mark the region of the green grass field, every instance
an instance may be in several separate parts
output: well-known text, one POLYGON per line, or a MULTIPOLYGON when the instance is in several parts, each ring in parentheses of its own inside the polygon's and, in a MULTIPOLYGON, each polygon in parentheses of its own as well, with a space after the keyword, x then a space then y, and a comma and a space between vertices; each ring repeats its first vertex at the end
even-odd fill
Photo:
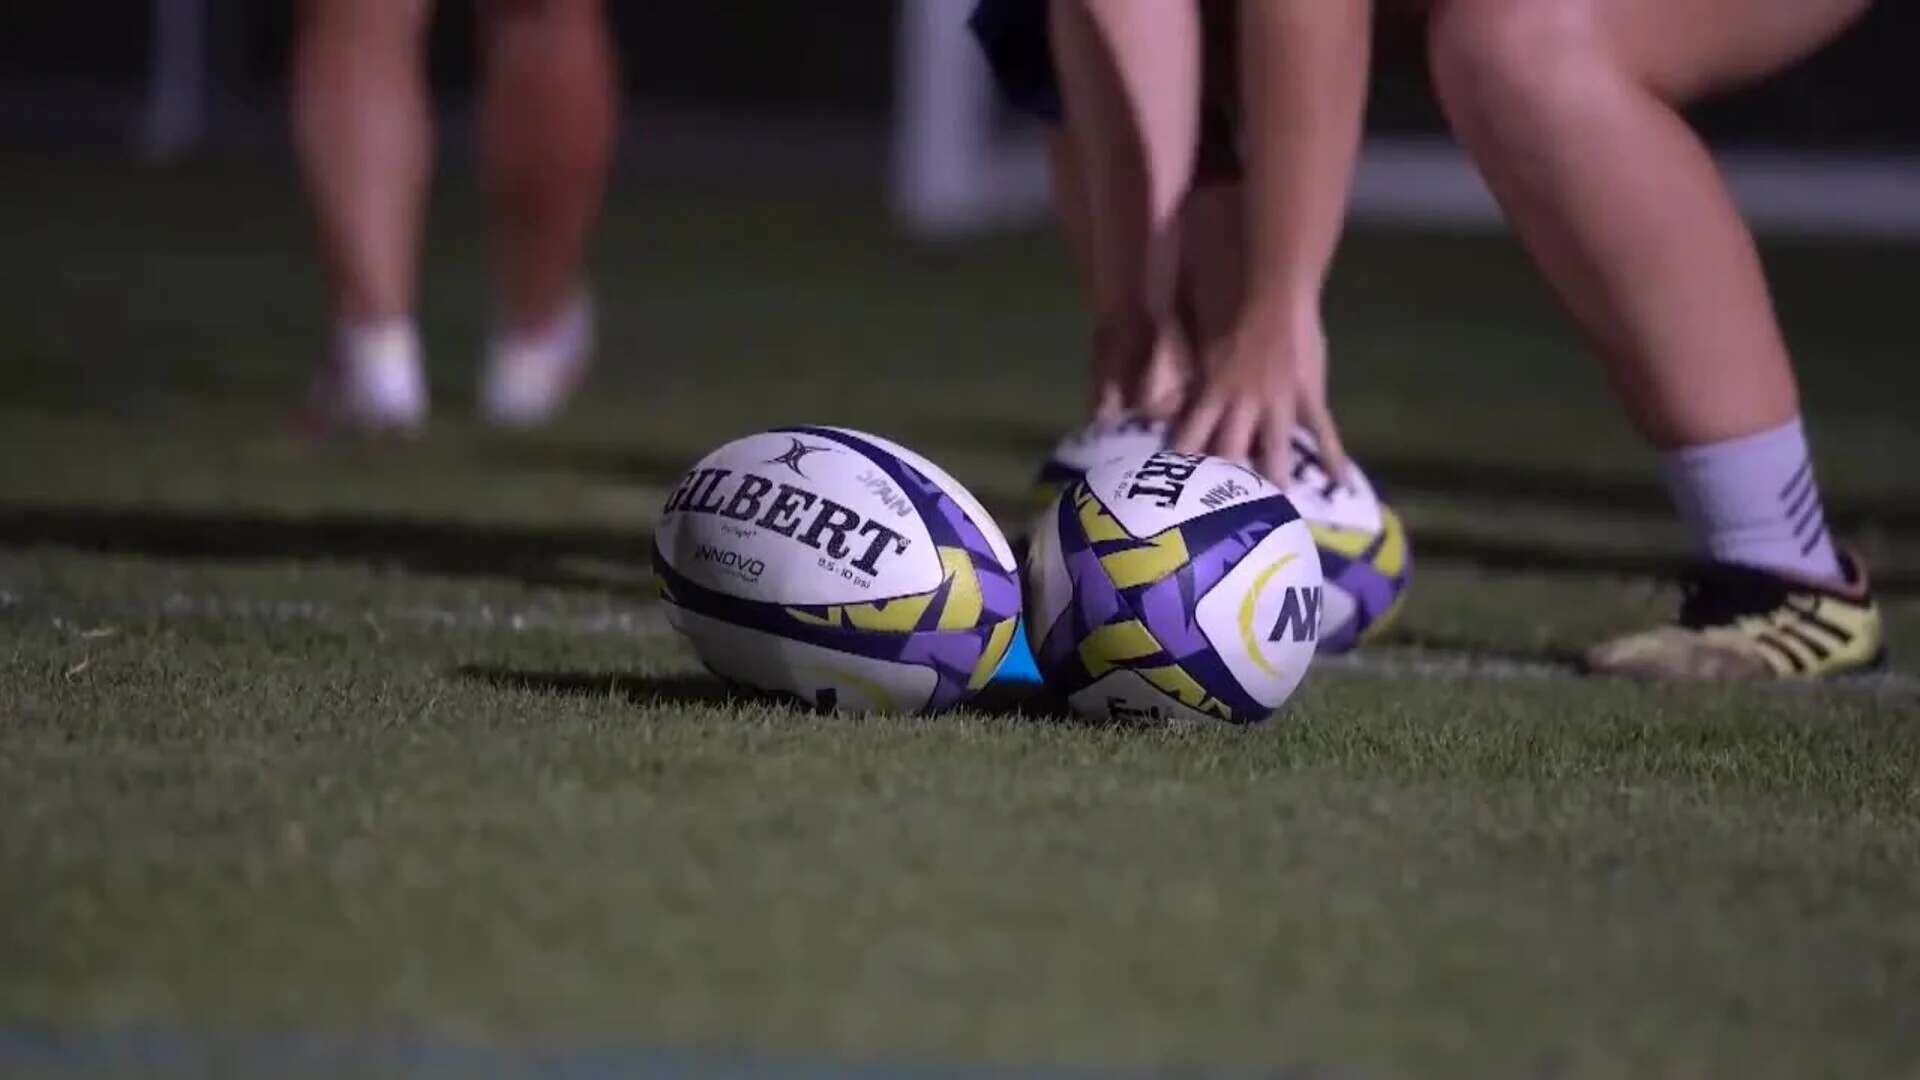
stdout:
POLYGON ((1317 672, 1284 714, 1262 729, 1160 733, 1090 728, 1008 706, 934 718, 824 717, 726 696, 664 627, 649 595, 648 530, 666 489, 693 458, 732 435, 787 422, 851 423, 921 448, 1011 516, 1041 453, 1078 414, 1081 324, 1066 266, 1043 234, 930 250, 897 239, 869 200, 618 191, 597 260, 607 345, 592 391, 562 427, 526 439, 491 435, 465 419, 487 288, 480 206, 464 187, 443 192, 431 234, 425 308, 440 410, 428 437, 405 445, 313 444, 289 420, 324 331, 306 221, 287 177, 242 167, 153 173, 15 159, 0 167, 0 872, 0 1072, 165 1071, 151 1056, 98 1049, 131 1032, 185 1040, 239 1071, 283 1071, 231 1048, 311 1035, 340 1041, 319 1073, 421 1070, 355 1050, 365 1039, 416 1038, 505 1067, 531 1053, 601 1053, 614 1074, 672 1053, 777 1063, 1293 1069, 1303 1075, 1920 1076, 1920 350, 1909 313, 1920 288, 1920 249, 1786 245, 1771 249, 1836 524, 1875 567, 1896 642, 1891 675, 1823 688, 1666 688, 1577 678, 1564 661, 1585 642, 1671 610, 1661 579, 1684 553, 1648 453, 1612 409, 1597 371, 1507 240, 1361 233, 1347 246, 1329 308, 1347 441, 1404 511, 1414 534, 1417 584, 1398 636, 1363 661, 1317 672))

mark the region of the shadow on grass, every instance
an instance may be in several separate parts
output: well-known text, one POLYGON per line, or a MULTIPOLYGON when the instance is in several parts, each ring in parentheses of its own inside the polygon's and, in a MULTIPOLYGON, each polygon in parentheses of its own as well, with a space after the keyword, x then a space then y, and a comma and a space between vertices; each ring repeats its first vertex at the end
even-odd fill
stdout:
POLYGON ((488 459, 507 466, 572 473, 666 490, 674 487, 697 462, 701 455, 678 453, 647 446, 526 441, 495 443, 484 452, 488 459))
POLYGON ((1354 658, 1353 666, 1366 667, 1372 658, 1402 654, 1458 657, 1479 665, 1515 665, 1558 668, 1571 676, 1585 671, 1584 655, 1580 649, 1560 646, 1522 649, 1475 636, 1435 633, 1414 627, 1402 626, 1391 631, 1381 638, 1347 655, 1354 658))
POLYGON ((1019 478, 1027 481, 1070 429, 1068 425, 1004 416, 970 416, 947 413, 937 413, 912 417, 910 426, 903 430, 903 440, 909 437, 916 448, 922 445, 936 451, 942 448, 990 446, 1028 459, 1027 472, 1019 478))
MULTIPOLYGON (((1420 563, 1429 561, 1462 564, 1493 572, 1677 580, 1688 570, 1685 558, 1654 552, 1638 552, 1533 543, 1523 539, 1508 540, 1470 533, 1415 528, 1412 544, 1416 569, 1420 563)), ((1920 572, 1909 566, 1870 566, 1874 593, 1887 597, 1920 595, 1920 572)))
MULTIPOLYGON (((1360 459, 1368 474, 1377 480, 1386 495, 1416 494, 1484 501, 1493 506, 1512 500, 1589 510, 1604 509, 1615 513, 1667 517, 1674 513, 1668 492, 1656 476, 1604 476, 1581 471, 1546 467, 1457 461, 1373 452, 1360 459)), ((1827 516, 1840 534, 1867 528, 1896 533, 1920 533, 1920 499, 1891 493, 1868 497, 1827 496, 1827 516)))
POLYGON ((565 563, 583 558, 645 571, 650 560, 651 538, 646 532, 595 528, 522 526, 332 514, 281 517, 256 513, 204 511, 159 507, 103 508, 0 501, 0 547, 56 546, 91 552, 221 562, 264 560, 335 560, 377 567, 390 565, 420 574, 505 578, 533 585, 621 592, 637 588, 630 580, 611 581, 569 570, 565 563))
MULTIPOLYGON (((593 673, 581 672, 528 671, 485 665, 464 665, 454 670, 457 676, 499 688, 586 698, 610 699, 641 707, 676 706, 780 705, 806 714, 820 711, 810 703, 791 695, 762 692, 728 683, 710 674, 646 676, 614 672, 593 673)), ((970 711, 998 717, 1074 722, 1074 718, 1059 696, 1028 686, 993 684, 965 706, 970 711)))
MULTIPOLYGON (((214 562, 269 560, 341 561, 377 568, 390 566, 421 574, 515 580, 529 585, 630 595, 645 595, 652 538, 644 531, 585 526, 544 526, 417 520, 349 514, 290 516, 153 507, 115 508, 0 501, 0 548, 60 547, 99 553, 214 562), (610 572, 598 575, 580 563, 604 563, 610 572)), ((1681 559, 1667 553, 1582 547, 1415 526, 1414 548, 1416 561, 1464 564, 1495 572, 1673 579, 1685 568, 1681 559)), ((1875 566, 1874 588, 1883 597, 1920 595, 1920 568, 1909 564, 1875 566)), ((1010 510, 1006 521, 1018 520, 1019 511, 1010 510)))
POLYGON ((544 693, 571 697, 614 700, 637 706, 721 706, 772 702, 777 699, 736 688, 708 675, 643 676, 616 672, 597 673, 575 672, 529 671, 484 665, 464 665, 455 669, 455 675, 502 689, 544 693))
MULTIPOLYGON (((500 443, 485 450, 490 460, 506 466, 568 472, 665 489, 673 487, 702 455, 647 445, 528 440, 500 443)), ((905 423, 893 424, 872 433, 906 444, 937 459, 945 452, 961 447, 976 448, 985 445, 1032 459, 1028 467, 1034 471, 1066 430, 1007 418, 958 416, 948 412, 908 417, 905 423)), ((1023 470, 1014 486, 1023 486, 1032 476, 1023 470)))
MULTIPOLYGON (((801 698, 736 687, 710 675, 641 676, 617 673, 549 672, 520 670, 480 665, 468 665, 455 669, 456 675, 503 689, 529 691, 593 699, 610 699, 637 707, 700 707, 742 705, 776 705, 804 714, 826 715, 801 698)), ((1148 721, 1133 722, 1086 717, 1072 711, 1063 696, 1042 686, 993 683, 962 707, 962 711, 998 719, 1041 723, 1093 730, 1154 732, 1164 730, 1164 725, 1148 721)))

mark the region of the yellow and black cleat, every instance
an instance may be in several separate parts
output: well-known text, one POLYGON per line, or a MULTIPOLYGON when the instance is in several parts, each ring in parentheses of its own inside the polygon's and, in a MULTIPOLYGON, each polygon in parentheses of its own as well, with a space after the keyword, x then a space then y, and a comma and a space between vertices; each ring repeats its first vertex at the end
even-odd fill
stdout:
POLYGON ((1584 665, 1591 672, 1653 678, 1734 680, 1820 678, 1873 668, 1885 660, 1882 619, 1870 592, 1867 575, 1854 556, 1842 553, 1843 584, 1816 584, 1740 565, 1710 563, 1698 569, 1687 583, 1679 623, 1615 639, 1588 650, 1584 665))

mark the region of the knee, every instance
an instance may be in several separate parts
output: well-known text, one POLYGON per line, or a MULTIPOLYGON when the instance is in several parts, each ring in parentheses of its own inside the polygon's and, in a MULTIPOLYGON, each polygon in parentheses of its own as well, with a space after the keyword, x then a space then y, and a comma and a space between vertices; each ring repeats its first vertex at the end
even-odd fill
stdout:
POLYGON ((1538 118, 1562 106, 1578 106, 1604 62, 1604 51, 1589 0, 1436 0, 1429 19, 1429 64, 1436 94, 1455 132, 1467 141, 1538 118))

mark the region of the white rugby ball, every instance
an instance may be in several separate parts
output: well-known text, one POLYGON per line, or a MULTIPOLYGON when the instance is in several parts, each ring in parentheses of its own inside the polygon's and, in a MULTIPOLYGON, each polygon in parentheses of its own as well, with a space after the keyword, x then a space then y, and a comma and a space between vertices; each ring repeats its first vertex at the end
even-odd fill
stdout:
MULTIPOLYGON (((1297 427, 1291 437, 1291 471, 1282 491, 1312 530, 1326 574, 1321 650, 1332 653, 1346 652, 1388 629, 1398 613, 1410 579, 1410 550, 1403 522, 1380 497, 1360 464, 1351 461, 1344 482, 1336 484, 1326 467, 1313 435, 1297 427)), ((1144 456, 1164 447, 1171 436, 1166 422, 1128 417, 1119 421, 1090 424, 1062 438, 1040 470, 1035 487, 1035 505, 1046 508, 1067 488, 1103 462, 1144 456)))
POLYGON ((654 568, 670 618, 708 668, 730 682, 798 698, 819 709, 911 711, 952 707, 985 685, 1006 653, 1021 609, 1014 555, 1000 531, 974 497, 936 464, 884 438, 842 428, 791 426, 737 439, 708 454, 685 475, 665 503, 655 537, 654 568))
POLYGON ((1321 567, 1310 530, 1281 491, 1249 469, 1223 459, 1161 451, 1100 462, 1064 491, 1033 537, 1026 572, 1032 638, 1039 668, 1078 712, 1095 719, 1262 722, 1294 692, 1315 656, 1323 595, 1321 567))

